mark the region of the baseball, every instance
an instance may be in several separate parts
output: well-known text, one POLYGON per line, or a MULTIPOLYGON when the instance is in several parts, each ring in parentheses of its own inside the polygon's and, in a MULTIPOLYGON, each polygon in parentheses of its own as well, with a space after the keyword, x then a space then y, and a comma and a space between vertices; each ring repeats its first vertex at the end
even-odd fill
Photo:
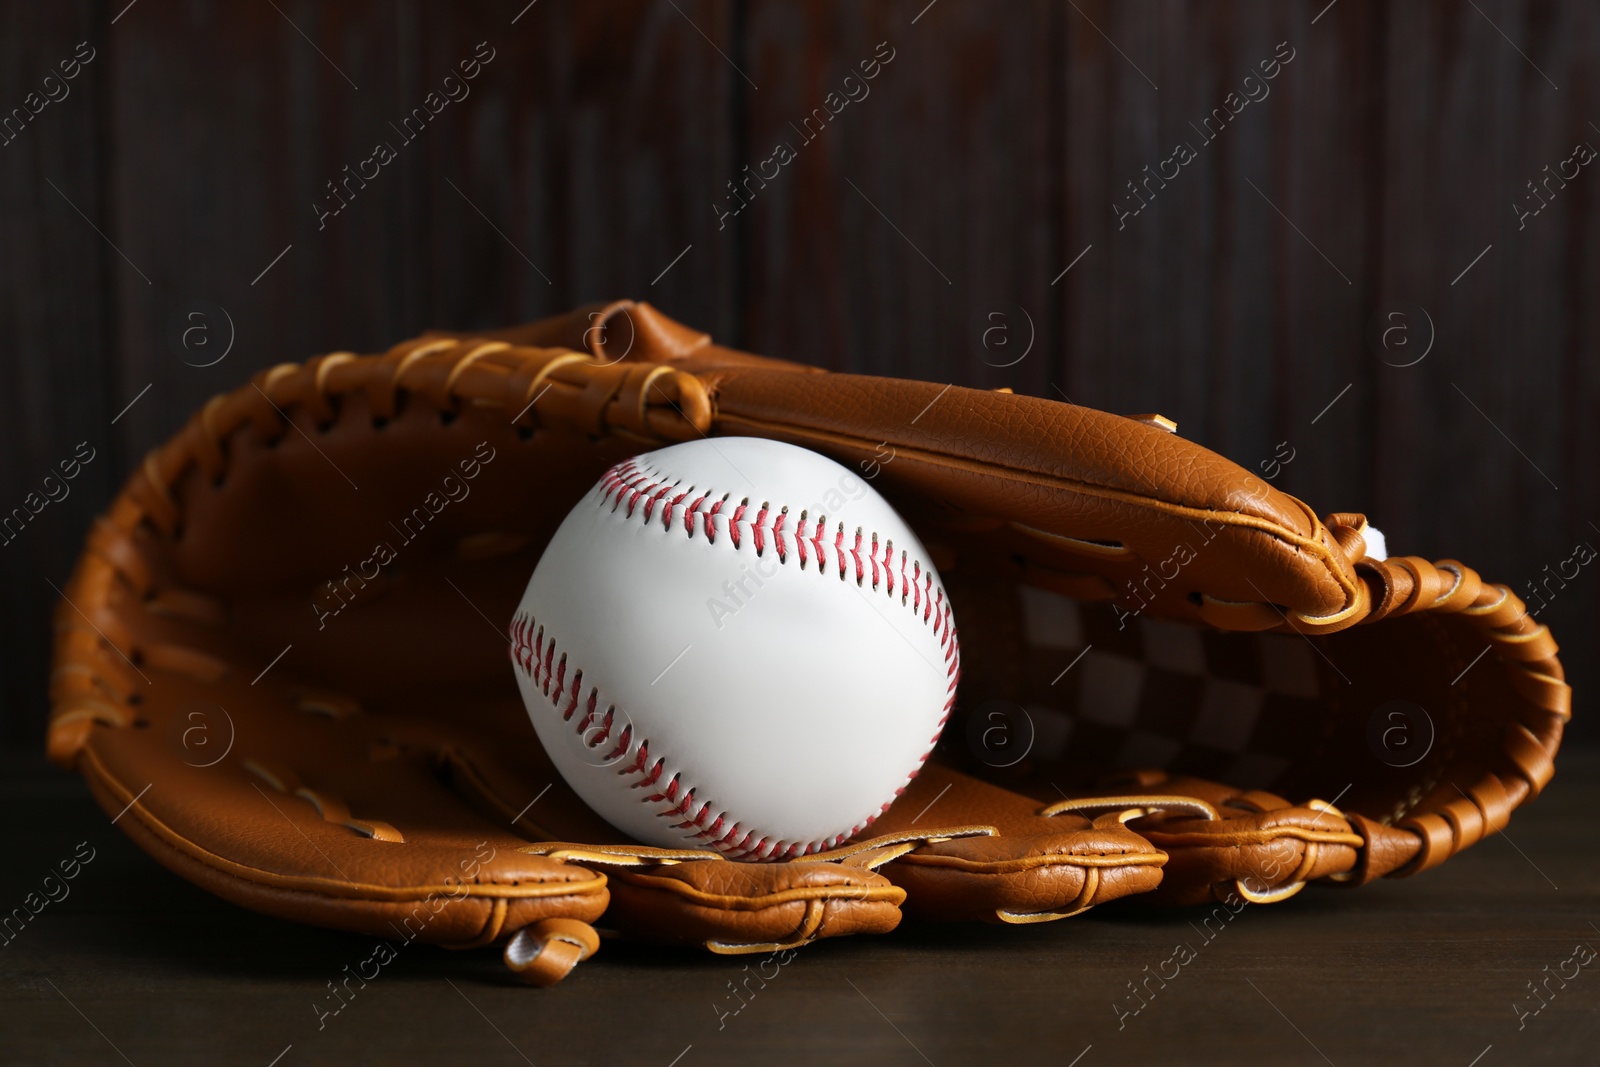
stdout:
POLYGON ((778 860, 827 851, 868 826, 893 802, 928 757, 954 703, 960 654, 948 598, 925 549, 898 513, 858 474, 810 450, 764 439, 731 437, 693 441, 640 455, 609 470, 566 516, 538 563, 511 624, 512 657, 524 703, 544 748, 574 791, 613 826, 643 844, 714 849, 734 860, 778 860))

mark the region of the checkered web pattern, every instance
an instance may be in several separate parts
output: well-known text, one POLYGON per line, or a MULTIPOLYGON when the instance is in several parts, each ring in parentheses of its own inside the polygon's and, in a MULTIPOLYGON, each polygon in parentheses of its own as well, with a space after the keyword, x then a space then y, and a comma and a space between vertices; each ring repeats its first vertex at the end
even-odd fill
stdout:
POLYGON ((1025 585, 1021 590, 1028 651, 1024 704, 1035 726, 1034 757, 1099 772, 1130 768, 1157 768, 1252 787, 1266 787, 1306 751, 1324 719, 1315 649, 1298 634, 1223 632, 1143 615, 1121 620, 1109 605, 1086 603, 1025 585))

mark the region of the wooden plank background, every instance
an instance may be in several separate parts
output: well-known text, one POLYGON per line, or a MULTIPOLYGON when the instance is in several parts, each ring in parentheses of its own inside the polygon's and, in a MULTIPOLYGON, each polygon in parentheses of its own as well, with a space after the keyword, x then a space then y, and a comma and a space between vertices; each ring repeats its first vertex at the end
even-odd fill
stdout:
MULTIPOLYGON (((735 345, 843 369, 1013 389, 1123 412, 1162 411, 1193 438, 1251 468, 1293 449, 1275 483, 1322 510, 1366 510, 1400 552, 1461 559, 1520 590, 1582 540, 1600 545, 1600 360, 1598 176, 1585 169, 1521 224, 1511 206, 1582 140, 1600 147, 1600 90, 1588 60, 1600 52, 1600 12, 1577 0, 1190 2, 906 0, 696 0, 263 3, 79 2, 0 8, 0 108, 16 107, 83 40, 97 52, 70 88, 0 150, 5 386, 0 392, 0 507, 14 507, 83 441, 97 452, 71 489, 0 550, 0 738, 30 744, 42 734, 51 606, 88 524, 132 466, 206 399, 267 365, 335 349, 376 350, 427 327, 496 327, 616 295, 643 298, 735 345), (483 41, 495 51, 469 91, 404 145, 392 127, 483 41), (313 203, 379 140, 396 143, 399 157, 320 227, 313 203), (1285 43, 1294 53, 1260 98, 1208 140, 1195 129, 1285 43), (1113 207, 1183 140, 1197 156, 1120 225, 1113 207), (728 186, 782 143, 795 157, 727 219, 728 186), (1403 308, 1413 347, 1384 351, 1373 323, 1403 308), (832 92, 857 96, 808 139, 799 128, 832 92), (185 349, 177 337, 202 307, 213 347, 185 349), (868 82, 860 64, 893 51, 868 82)), ((1592 675, 1600 578, 1585 570, 1545 609, 1580 688, 1592 675)))

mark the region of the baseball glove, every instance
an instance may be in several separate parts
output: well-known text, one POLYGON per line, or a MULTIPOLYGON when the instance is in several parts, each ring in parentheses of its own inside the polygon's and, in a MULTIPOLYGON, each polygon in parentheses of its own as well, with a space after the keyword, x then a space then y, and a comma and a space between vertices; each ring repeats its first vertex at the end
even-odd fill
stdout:
MULTIPOLYGON (((461 948, 500 943, 511 970, 536 985, 556 982, 610 934, 737 953, 782 951, 822 937, 891 931, 902 917, 1038 923, 1131 895, 1166 903, 1285 900, 1311 881, 1347 885, 1426 870, 1499 828, 1548 781, 1570 702, 1553 640, 1512 592, 1456 562, 1386 556, 1360 514, 1317 514, 1239 467, 1179 437, 1161 416, 1121 417, 1046 399, 819 370, 733 351, 643 305, 624 301, 493 334, 430 334, 373 357, 341 352, 273 368, 206 405, 169 443, 150 453, 91 533, 58 612, 49 755, 78 771, 132 839, 171 870, 232 902, 291 920, 461 948), (933 758, 886 813, 841 848, 745 864, 709 848, 641 847, 603 822, 565 786, 529 724, 508 660, 508 623, 542 547, 569 509, 609 468, 645 450, 706 435, 767 436, 820 451, 874 483, 920 534, 942 576, 962 634, 959 700, 933 758)), ((615 743, 592 721, 573 740, 599 760, 615 743)))

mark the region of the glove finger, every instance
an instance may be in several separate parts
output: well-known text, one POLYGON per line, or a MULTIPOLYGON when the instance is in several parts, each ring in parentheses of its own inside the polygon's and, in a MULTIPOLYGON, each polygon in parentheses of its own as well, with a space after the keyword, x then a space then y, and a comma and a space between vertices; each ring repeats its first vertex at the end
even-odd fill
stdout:
POLYGON ((1234 901, 1241 897, 1254 903, 1273 903, 1293 897, 1309 882, 1324 878, 1336 881, 1357 866, 1365 839, 1337 807, 1315 798, 1298 805, 1265 790, 1246 790, 1199 778, 1168 775, 1161 771, 1142 771, 1121 775, 1101 792, 1072 803, 1079 811, 1118 810, 1137 813, 1125 825, 1170 856, 1162 883, 1145 898, 1150 903, 1176 905, 1234 901), (1127 796, 1117 796, 1117 786, 1134 787, 1127 796))
MULTIPOLYGON (((579 864, 521 853, 522 838, 478 815, 438 782, 428 754, 396 738, 392 725, 365 714, 352 701, 315 695, 286 676, 251 687, 208 683, 146 663, 150 684, 133 717, 120 726, 97 725, 83 732, 74 758, 100 804, 137 843, 174 872, 233 902, 279 917, 394 939, 467 947, 488 943, 550 917, 592 922, 603 912, 607 898, 604 876, 579 864)), ((238 676, 226 667, 220 683, 238 676)))
POLYGON ((1045 921, 1074 915, 1096 904, 1151 890, 1161 882, 1165 854, 1112 819, 1090 820, 1074 814, 1052 815, 1037 801, 938 764, 930 764, 916 777, 903 795, 872 826, 877 836, 863 842, 869 845, 913 836, 925 840, 883 866, 884 875, 907 892, 906 912, 918 917, 945 920, 975 919, 1016 923, 1045 921))

